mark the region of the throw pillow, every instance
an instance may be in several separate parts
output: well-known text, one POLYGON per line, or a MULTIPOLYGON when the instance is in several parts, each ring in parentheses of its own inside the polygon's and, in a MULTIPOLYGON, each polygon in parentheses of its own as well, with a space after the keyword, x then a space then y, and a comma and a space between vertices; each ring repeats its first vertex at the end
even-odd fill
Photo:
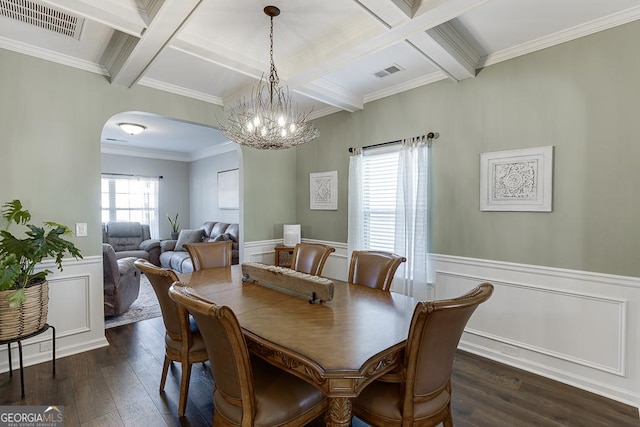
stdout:
POLYGON ((175 247, 174 251, 187 251, 182 245, 189 243, 196 243, 202 241, 203 229, 191 230, 186 230, 184 229, 180 231, 175 247))
POLYGON ((221 234, 212 239, 210 239, 211 242, 226 241, 231 240, 231 238, 229 234, 221 234))

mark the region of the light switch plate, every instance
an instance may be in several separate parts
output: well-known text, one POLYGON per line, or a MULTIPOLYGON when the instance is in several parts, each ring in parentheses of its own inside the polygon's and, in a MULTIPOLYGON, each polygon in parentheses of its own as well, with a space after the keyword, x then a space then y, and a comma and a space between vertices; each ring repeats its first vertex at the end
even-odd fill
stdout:
POLYGON ((75 233, 77 237, 86 237, 87 235, 87 223, 76 223, 76 233, 75 233))

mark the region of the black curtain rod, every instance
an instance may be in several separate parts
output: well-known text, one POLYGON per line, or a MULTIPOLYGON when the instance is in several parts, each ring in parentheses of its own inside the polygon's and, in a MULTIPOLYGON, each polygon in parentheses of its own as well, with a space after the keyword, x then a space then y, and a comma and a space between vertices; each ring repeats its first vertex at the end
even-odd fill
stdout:
POLYGON ((119 176, 135 177, 150 178, 156 178, 163 179, 163 176, 147 176, 141 175, 129 174, 115 173, 103 172, 102 175, 119 176))
MULTIPOLYGON (((394 140, 396 141, 391 141, 375 144, 370 145, 362 147, 362 149, 367 149, 375 147, 383 146, 402 142, 402 140, 394 140)), ((430 140, 434 139, 436 136, 434 132, 430 132, 426 134, 426 139, 430 140)), ((348 151, 353 154, 354 148, 354 147, 349 147, 348 151)))

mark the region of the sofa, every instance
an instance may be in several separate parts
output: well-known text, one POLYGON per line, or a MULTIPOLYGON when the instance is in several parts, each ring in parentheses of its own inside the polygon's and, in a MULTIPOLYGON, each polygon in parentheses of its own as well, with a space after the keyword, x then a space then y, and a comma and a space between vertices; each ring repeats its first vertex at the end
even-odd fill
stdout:
POLYGON ((159 259, 161 251, 159 239, 151 239, 149 225, 136 222, 110 222, 102 225, 102 229, 103 243, 111 245, 115 252, 117 259, 132 257, 145 259, 157 266, 161 265, 159 259))
POLYGON ((192 261, 186 249, 182 245, 186 243, 191 243, 215 241, 225 241, 230 240, 232 243, 232 264, 239 264, 239 228, 238 224, 232 224, 221 222, 209 221, 204 223, 199 229, 185 230, 181 230, 177 240, 165 240, 161 242, 160 265, 163 268, 168 268, 180 273, 186 273, 194 271, 192 261))
POLYGON ((117 258, 116 253, 111 245, 107 244, 102 244, 103 260, 104 316, 116 316, 126 311, 134 301, 138 298, 140 286, 140 271, 133 265, 137 257, 131 257, 117 258))

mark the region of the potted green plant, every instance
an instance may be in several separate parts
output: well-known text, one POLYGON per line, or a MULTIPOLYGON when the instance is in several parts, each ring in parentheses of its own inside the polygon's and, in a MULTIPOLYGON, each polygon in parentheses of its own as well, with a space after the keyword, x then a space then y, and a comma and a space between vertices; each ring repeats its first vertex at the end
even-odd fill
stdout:
POLYGON ((174 218, 167 214, 167 218, 170 223, 172 232, 171 233, 171 239, 175 240, 178 239, 179 232, 179 228, 180 226, 177 221, 178 221, 178 213, 176 213, 174 218))
POLYGON ((44 327, 48 313, 48 283, 45 277, 53 272, 47 269, 36 270, 37 265, 47 258, 53 258, 59 270, 62 270, 62 259, 67 253, 77 259, 83 256, 73 243, 62 238, 73 234, 67 226, 54 222, 45 222, 42 227, 30 224, 31 216, 30 212, 24 209, 20 200, 15 199, 2 205, 2 217, 6 223, 4 229, 0 229, 0 340, 6 340, 28 335, 44 327), (22 236, 18 237, 10 232, 11 224, 26 227, 22 236))

